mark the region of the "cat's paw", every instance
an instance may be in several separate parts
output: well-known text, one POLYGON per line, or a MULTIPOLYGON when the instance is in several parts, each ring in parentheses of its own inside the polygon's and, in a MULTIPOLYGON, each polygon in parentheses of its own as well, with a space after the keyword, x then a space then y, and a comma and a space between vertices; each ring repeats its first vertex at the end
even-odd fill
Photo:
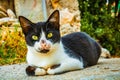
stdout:
POLYGON ((55 74, 55 73, 54 69, 48 68, 47 73, 47 74, 51 74, 51 75, 55 74))
POLYGON ((35 75, 41 75, 41 76, 46 74, 47 73, 45 69, 40 68, 36 68, 35 73, 35 75))
POLYGON ((26 74, 29 76, 34 76, 35 74, 35 72, 34 72, 36 68, 32 66, 28 66, 26 69, 26 74))
POLYGON ((47 73, 45 69, 37 67, 32 66, 28 66, 26 69, 26 72, 28 76, 41 75, 45 75, 47 73))

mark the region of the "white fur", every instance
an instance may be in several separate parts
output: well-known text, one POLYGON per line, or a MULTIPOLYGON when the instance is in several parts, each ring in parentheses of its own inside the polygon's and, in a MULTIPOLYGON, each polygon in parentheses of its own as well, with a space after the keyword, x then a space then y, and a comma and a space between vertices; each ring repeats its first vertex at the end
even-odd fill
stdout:
MULTIPOLYGON (((67 71, 79 69, 83 68, 83 64, 82 60, 81 62, 77 59, 70 57, 65 53, 63 46, 61 42, 59 43, 52 44, 51 42, 47 40, 47 43, 49 43, 51 46, 50 51, 47 53, 40 53, 35 50, 39 47, 41 47, 37 44, 40 44, 40 41, 36 43, 35 44, 33 47, 29 46, 27 46, 28 50, 27 56, 27 60, 28 64, 32 66, 32 65, 34 66, 41 67, 46 70, 47 70, 48 75, 49 74, 53 74, 62 72, 67 71), (52 69, 50 68, 54 65, 58 65, 56 64, 60 64, 60 66, 54 69, 52 69)), ((36 72, 37 76, 39 74, 43 74, 39 72, 42 70, 38 70, 40 71, 36 71, 37 73, 36 72)), ((44 38, 45 35, 43 35, 41 39, 45 38, 44 39, 46 40, 45 36, 44 38)))
POLYGON ((45 70, 40 68, 36 68, 35 73, 35 75, 45 75, 46 73, 46 71, 45 70))

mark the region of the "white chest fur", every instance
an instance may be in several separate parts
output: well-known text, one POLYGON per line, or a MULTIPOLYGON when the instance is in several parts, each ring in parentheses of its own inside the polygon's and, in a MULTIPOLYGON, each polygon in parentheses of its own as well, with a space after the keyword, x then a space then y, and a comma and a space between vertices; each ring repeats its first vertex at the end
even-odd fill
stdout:
MULTIPOLYGON (((54 46, 56 49, 53 49, 56 51, 50 51, 50 52, 45 54, 37 53, 33 47, 28 46, 27 60, 28 64, 28 65, 33 66, 41 67, 45 69, 46 71, 47 69, 47 73, 50 74, 54 74, 63 72, 73 70, 82 69, 83 67, 83 62, 78 60, 78 59, 73 58, 67 55, 65 52, 62 44, 57 44, 56 47, 54 46), (60 63, 60 66, 54 69, 51 69, 52 66, 59 65, 60 63)), ((39 72, 39 71, 40 70, 36 71, 39 72)))
POLYGON ((55 45, 59 48, 55 51, 53 52, 55 53, 51 52, 45 54, 37 53, 34 49, 33 47, 28 46, 27 61, 29 65, 31 65, 45 68, 46 69, 54 65, 59 64, 63 62, 65 61, 63 60, 70 59, 70 57, 66 54, 65 53, 62 45, 55 45))

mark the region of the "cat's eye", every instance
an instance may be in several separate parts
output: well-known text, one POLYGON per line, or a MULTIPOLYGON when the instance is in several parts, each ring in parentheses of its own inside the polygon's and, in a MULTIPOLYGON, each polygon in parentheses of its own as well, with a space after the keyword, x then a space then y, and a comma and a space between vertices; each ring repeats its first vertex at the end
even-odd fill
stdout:
POLYGON ((47 34, 47 37, 50 38, 54 35, 50 32, 50 33, 47 34))
POLYGON ((32 37, 33 40, 38 40, 38 36, 34 35, 32 37))

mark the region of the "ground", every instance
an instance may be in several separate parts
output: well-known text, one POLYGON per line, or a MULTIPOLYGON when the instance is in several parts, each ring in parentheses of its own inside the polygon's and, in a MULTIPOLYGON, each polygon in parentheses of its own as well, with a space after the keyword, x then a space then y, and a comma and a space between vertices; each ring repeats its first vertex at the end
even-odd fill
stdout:
POLYGON ((27 65, 26 63, 12 65, 8 65, 0 66, 0 80, 120 80, 120 58, 111 58, 109 59, 100 59, 97 65, 86 68, 82 70, 73 71, 64 73, 65 74, 53 75, 37 76, 27 76, 25 72, 25 69, 27 65))

